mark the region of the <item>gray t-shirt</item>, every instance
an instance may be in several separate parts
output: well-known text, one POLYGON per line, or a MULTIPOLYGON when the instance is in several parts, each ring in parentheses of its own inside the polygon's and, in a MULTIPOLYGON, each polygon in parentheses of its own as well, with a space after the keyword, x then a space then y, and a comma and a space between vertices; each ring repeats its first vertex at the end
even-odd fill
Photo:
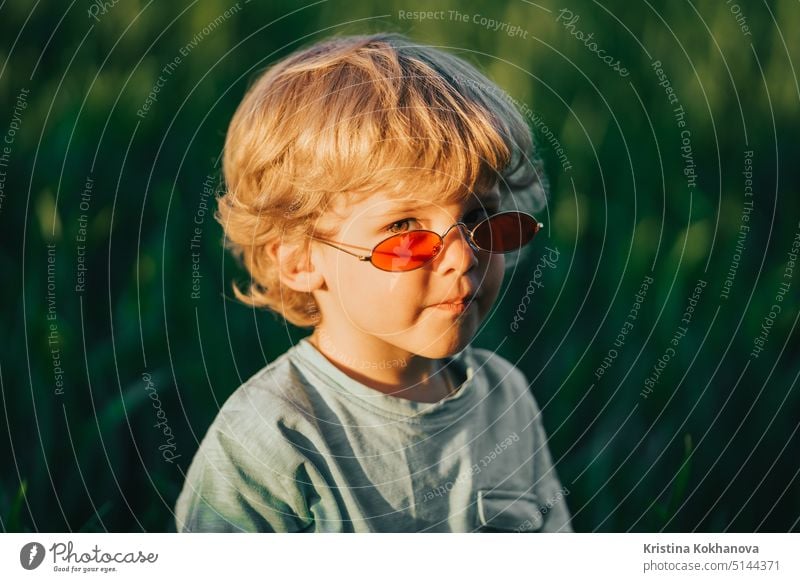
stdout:
POLYGON ((304 339, 237 389, 221 408, 194 457, 175 508, 177 531, 380 532, 572 531, 565 498, 570 492, 561 486, 551 460, 539 410, 524 375, 503 358, 487 350, 470 347, 446 360, 451 375, 463 380, 457 391, 439 402, 422 403, 380 393, 352 379, 304 339))

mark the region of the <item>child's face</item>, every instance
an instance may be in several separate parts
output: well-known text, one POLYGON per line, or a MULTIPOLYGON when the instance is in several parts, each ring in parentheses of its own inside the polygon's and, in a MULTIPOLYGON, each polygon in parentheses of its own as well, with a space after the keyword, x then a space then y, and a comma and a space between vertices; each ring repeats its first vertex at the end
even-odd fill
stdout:
MULTIPOLYGON (((388 357, 402 357, 401 352, 432 358, 442 358, 458 352, 468 345, 496 299, 502 282, 505 263, 503 255, 473 251, 458 228, 453 228, 444 239, 444 247, 434 260, 416 270, 404 272, 385 272, 340 250, 318 242, 313 243, 314 264, 324 278, 323 286, 313 293, 322 315, 319 331, 357 352, 386 353, 388 357), (475 295, 468 305, 446 304, 466 295, 475 295)), ((323 225, 339 225, 338 231, 330 240, 370 249, 393 234, 409 230, 427 229, 442 234, 458 220, 472 227, 484 217, 498 211, 500 200, 496 185, 493 190, 472 197, 464 202, 441 205, 413 198, 400 200, 384 196, 374 196, 362 202, 336 208, 336 214, 323 218, 323 225), (401 210, 409 204, 417 205, 416 210, 401 210)), ((345 247, 364 256, 371 252, 345 247)))

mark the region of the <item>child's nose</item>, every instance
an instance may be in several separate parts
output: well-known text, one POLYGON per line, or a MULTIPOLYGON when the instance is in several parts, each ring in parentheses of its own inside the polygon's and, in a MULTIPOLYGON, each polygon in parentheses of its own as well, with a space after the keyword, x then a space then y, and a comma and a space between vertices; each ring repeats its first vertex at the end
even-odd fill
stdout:
POLYGON ((477 249, 472 245, 469 232, 464 225, 460 223, 456 223, 447 230, 443 237, 443 248, 439 258, 440 266, 447 269, 453 268, 462 271, 467 271, 478 263, 477 255, 477 249))

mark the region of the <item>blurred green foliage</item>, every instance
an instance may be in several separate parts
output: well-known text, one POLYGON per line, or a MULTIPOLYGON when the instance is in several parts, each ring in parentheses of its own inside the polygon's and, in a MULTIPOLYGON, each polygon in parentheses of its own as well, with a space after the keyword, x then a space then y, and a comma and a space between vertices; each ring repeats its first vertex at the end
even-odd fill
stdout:
POLYGON ((427 44, 444 46, 473 62, 529 110, 552 186, 550 204, 540 215, 547 229, 509 280, 500 301, 475 343, 499 352, 526 372, 543 412, 551 446, 578 531, 797 531, 799 514, 798 274, 785 278, 791 243, 798 231, 798 46, 796 2, 598 3, 403 1, 369 3, 205 0, 187 5, 126 1, 109 3, 4 3, 0 9, 0 133, 8 137, 0 209, 2 300, 0 371, 3 410, 0 485, 0 517, 4 531, 174 531, 172 508, 192 456, 219 407, 233 389, 307 333, 231 301, 230 282, 247 276, 222 249, 222 231, 207 212, 199 236, 200 299, 192 299, 192 240, 205 179, 219 180, 219 158, 227 124, 248 85, 266 65, 297 48, 328 36, 394 30, 427 44), (753 211, 729 297, 720 297, 736 250, 744 203, 744 151, 753 150, 753 211), (690 324, 647 399, 640 394, 679 326, 691 292, 700 278, 707 282, 690 324), (559 250, 559 263, 545 271, 518 333, 508 331, 544 246, 559 250), (660 63, 685 113, 697 185, 689 188, 676 115, 652 62, 660 63), (645 276, 654 277, 634 325, 603 376, 595 376, 624 324, 645 276), (758 358, 750 355, 783 281, 791 284, 758 358), (412 10, 444 10, 444 20, 420 20, 399 15, 412 10), (630 75, 622 77, 597 56, 599 49, 623 63, 630 75), (163 84, 147 111, 141 111, 161 74, 163 84), (557 137, 570 164, 566 170, 550 137, 557 137), (62 369, 63 394, 57 393, 54 357, 62 369), (164 419, 173 434, 173 448, 165 449, 164 419), (509 25, 496 31, 482 17, 509 25), (467 21, 449 17, 451 9, 468 16, 467 21), (148 374, 158 399, 146 390, 148 374), (178 55, 181 64, 164 73, 178 55))

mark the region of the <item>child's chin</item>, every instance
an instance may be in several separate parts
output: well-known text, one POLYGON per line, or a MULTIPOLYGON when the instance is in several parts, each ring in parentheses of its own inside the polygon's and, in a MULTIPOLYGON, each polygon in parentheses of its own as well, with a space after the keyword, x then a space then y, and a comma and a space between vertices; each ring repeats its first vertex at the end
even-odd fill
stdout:
POLYGON ((450 357, 466 348, 473 339, 473 333, 465 334, 463 329, 461 333, 452 332, 443 334, 437 341, 431 343, 424 352, 419 354, 430 359, 442 359, 450 357))

